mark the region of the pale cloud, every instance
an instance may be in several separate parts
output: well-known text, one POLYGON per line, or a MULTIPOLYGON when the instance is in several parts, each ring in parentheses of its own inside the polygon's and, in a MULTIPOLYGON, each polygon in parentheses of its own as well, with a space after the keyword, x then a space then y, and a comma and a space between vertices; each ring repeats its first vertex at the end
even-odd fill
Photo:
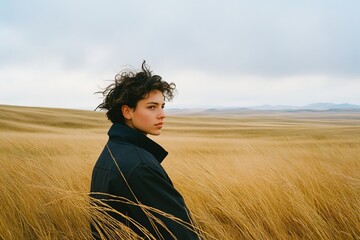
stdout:
POLYGON ((319 102, 327 102, 330 98, 334 103, 351 102, 355 103, 359 102, 358 92, 360 88, 360 78, 355 78, 345 81, 340 78, 324 75, 308 75, 294 76, 272 77, 266 77, 259 75, 241 75, 209 74, 205 72, 197 72, 185 71, 187 72, 177 73, 172 76, 167 76, 177 84, 179 93, 175 101, 171 106, 191 107, 192 106, 200 107, 209 106, 225 106, 229 107, 250 106, 255 106, 264 104, 283 105, 293 105, 297 106, 319 102))
MULTIPOLYGON (((336 103, 346 102, 359 103, 358 92, 360 85, 360 78, 356 78, 346 81, 334 77, 322 75, 285 76, 280 78, 251 75, 212 74, 202 71, 184 71, 161 74, 166 81, 173 82, 177 85, 177 94, 172 102, 167 103, 167 108, 182 107, 227 107, 254 106, 266 104, 281 105, 302 105, 317 102, 326 102, 330 100, 336 103)), ((39 66, 33 67, 20 66, 20 69, 14 67, 0 70, 0 76, 8 81, 0 81, 0 88, 3 92, 0 97, 0 102, 4 104, 26 105, 31 106, 70 107, 93 109, 101 102, 101 94, 94 95, 94 92, 101 90, 112 82, 115 71, 100 72, 95 69, 65 71, 60 64, 53 62, 44 69, 39 66)), ((94 57, 98 56, 94 51, 94 57)))
POLYGON ((5 69, 0 69, 0 77, 7 80, 0 81, 0 90, 1 88, 0 103, 3 104, 33 106, 61 107, 70 108, 86 108, 91 109, 96 107, 98 99, 92 94, 100 89, 99 85, 101 74, 91 71, 64 71, 59 65, 53 64, 46 67, 47 68, 22 66, 16 67, 9 67, 5 69))

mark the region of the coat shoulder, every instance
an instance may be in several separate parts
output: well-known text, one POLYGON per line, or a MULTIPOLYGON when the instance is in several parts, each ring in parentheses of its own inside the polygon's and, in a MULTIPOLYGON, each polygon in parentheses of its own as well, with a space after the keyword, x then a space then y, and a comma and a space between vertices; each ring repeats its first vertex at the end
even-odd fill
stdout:
POLYGON ((121 170, 125 177, 129 177, 132 171, 141 165, 150 165, 155 166, 160 165, 157 161, 155 157, 150 153, 144 149, 132 144, 126 143, 121 142, 109 141, 101 153, 95 165, 94 169, 100 169, 109 171, 116 174, 119 174, 119 169, 121 170))

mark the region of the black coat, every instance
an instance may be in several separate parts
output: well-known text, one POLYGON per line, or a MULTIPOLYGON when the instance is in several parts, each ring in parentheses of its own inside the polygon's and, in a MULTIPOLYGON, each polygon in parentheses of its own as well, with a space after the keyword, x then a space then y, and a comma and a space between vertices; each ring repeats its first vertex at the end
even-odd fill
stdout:
MULTIPOLYGON (((140 236, 144 237, 147 235, 140 231, 138 227, 130 221, 126 220, 124 216, 128 216, 147 229, 152 235, 158 239, 174 239, 169 232, 154 220, 155 226, 154 228, 148 217, 138 205, 134 205, 120 201, 127 199, 135 203, 140 203, 157 209, 181 219, 187 223, 191 223, 191 219, 183 198, 179 192, 175 189, 168 175, 160 164, 168 153, 159 145, 143 134, 123 124, 113 124, 108 132, 109 140, 96 163, 93 172, 91 184, 91 196, 97 199, 102 199, 102 202, 107 204, 121 214, 108 211, 110 215, 128 226, 140 236), (101 193, 111 194, 123 198, 119 199, 101 193)), ((195 233, 169 218, 163 216, 153 211, 148 212, 161 220, 177 239, 199 239, 195 233)), ((92 224, 91 225, 93 236, 99 235, 92 224)))

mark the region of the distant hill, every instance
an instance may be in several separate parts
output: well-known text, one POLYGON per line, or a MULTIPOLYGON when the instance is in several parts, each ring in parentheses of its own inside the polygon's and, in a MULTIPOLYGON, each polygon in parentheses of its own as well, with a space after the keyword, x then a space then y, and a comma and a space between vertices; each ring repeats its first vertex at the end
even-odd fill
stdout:
POLYGON ((340 109, 360 109, 360 106, 358 105, 354 105, 346 103, 339 104, 327 103, 316 103, 308 105, 307 105, 302 108, 308 109, 319 110, 323 110, 340 109))
POLYGON ((64 133, 65 129, 73 131, 75 129, 81 129, 89 131, 96 131, 99 129, 107 129, 110 124, 102 112, 87 111, 83 110, 54 108, 36 107, 13 106, 5 105, 0 105, 0 131, 36 132, 59 132, 59 130, 64 133))

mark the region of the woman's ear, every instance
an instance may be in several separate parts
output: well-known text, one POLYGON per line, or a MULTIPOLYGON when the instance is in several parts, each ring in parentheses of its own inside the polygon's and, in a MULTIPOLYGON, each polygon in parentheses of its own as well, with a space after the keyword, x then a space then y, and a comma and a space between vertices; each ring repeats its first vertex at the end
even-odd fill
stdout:
POLYGON ((128 107, 130 106, 124 105, 122 106, 121 107, 122 115, 123 115, 125 119, 130 120, 131 120, 132 116, 132 108, 128 107))

